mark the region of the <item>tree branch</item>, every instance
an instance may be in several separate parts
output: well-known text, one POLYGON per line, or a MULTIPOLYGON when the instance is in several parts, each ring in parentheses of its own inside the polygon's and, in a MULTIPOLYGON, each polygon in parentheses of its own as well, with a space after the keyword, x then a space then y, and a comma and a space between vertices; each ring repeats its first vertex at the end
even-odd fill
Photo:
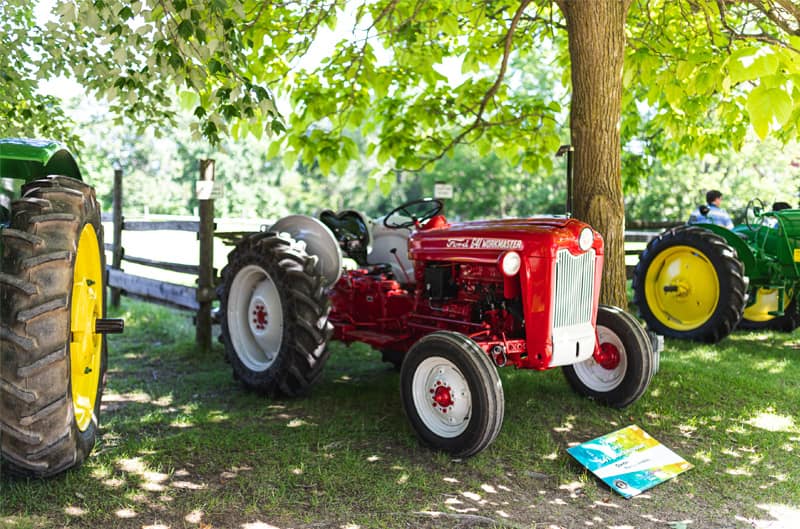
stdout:
POLYGON ((484 95, 481 101, 472 124, 463 130, 448 143, 437 156, 425 160, 422 165, 412 170, 417 171, 422 170, 430 164, 440 159, 452 148, 456 145, 462 142, 465 137, 476 129, 481 128, 485 125, 483 115, 489 103, 494 97, 502 84, 507 70, 512 49, 513 39, 517 27, 524 11, 531 2, 531 0, 523 0, 518 7, 510 23, 504 38, 504 47, 503 56, 500 69, 493 84, 484 95))
MULTIPOLYGON (((800 54, 800 50, 774 36, 763 31, 759 33, 745 33, 732 26, 729 22, 727 16, 728 13, 727 4, 732 4, 735 0, 716 0, 721 25, 728 35, 731 40, 753 40, 781 47, 800 54)), ((744 2, 752 6, 770 19, 777 26, 789 34, 796 35, 798 30, 793 29, 789 26, 787 21, 781 19, 777 22, 777 13, 772 9, 766 8, 766 4, 759 0, 744 0, 744 2)))

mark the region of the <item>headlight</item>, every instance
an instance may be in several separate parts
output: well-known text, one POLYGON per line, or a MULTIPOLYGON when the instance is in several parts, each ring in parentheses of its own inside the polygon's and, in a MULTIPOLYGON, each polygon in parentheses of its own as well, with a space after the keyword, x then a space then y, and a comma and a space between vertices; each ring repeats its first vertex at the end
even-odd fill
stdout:
POLYGON ((592 228, 586 227, 580 232, 579 239, 579 246, 582 251, 586 251, 591 248, 594 240, 594 234, 592 228))
POLYGON ((500 267, 501 271, 505 276, 510 277, 514 276, 519 272, 521 265, 521 257, 516 251, 508 251, 501 256, 500 261, 500 267))

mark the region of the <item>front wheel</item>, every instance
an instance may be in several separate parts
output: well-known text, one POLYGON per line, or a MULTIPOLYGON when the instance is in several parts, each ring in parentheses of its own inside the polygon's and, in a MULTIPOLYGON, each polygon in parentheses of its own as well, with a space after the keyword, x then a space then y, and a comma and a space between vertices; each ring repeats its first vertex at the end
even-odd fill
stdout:
POLYGON ((629 314, 616 307, 600 305, 597 318, 598 351, 589 359, 579 363, 562 367, 564 374, 573 389, 578 393, 615 408, 624 408, 639 399, 647 389, 656 367, 655 357, 649 337, 638 321, 629 314))
POLYGON ((428 446, 461 457, 472 456, 489 446, 500 432, 504 414, 504 396, 501 382, 494 365, 477 343, 461 334, 447 331, 441 331, 427 335, 414 344, 403 361, 401 369, 401 398, 407 417, 421 441, 428 446))

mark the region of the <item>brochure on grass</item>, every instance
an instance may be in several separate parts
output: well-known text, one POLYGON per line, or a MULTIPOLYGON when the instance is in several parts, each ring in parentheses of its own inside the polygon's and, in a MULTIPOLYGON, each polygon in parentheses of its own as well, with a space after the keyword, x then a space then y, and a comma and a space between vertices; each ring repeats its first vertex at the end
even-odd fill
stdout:
POLYGON ((660 443, 635 424, 573 447, 567 450, 575 459, 625 498, 629 498, 672 478, 694 466, 660 443))

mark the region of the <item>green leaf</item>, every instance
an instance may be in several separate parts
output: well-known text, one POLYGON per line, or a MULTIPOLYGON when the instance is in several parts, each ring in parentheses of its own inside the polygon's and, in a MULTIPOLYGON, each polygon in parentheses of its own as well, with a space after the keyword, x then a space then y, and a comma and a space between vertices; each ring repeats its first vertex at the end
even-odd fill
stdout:
POLYGON ((779 88, 775 88, 768 90, 767 95, 770 101, 771 108, 778 125, 783 126, 788 122, 791 116, 793 108, 793 102, 791 97, 783 90, 779 88))
POLYGON ((770 102, 767 94, 767 90, 757 86, 749 95, 746 103, 746 107, 750 118, 751 123, 756 133, 761 140, 765 139, 769 132, 769 128, 772 117, 772 113, 769 106, 770 102))
POLYGON ((320 156, 318 159, 319 167, 320 171, 324 176, 328 176, 330 174, 331 166, 331 160, 326 156, 320 156))
POLYGON ((288 150, 283 152, 282 158, 284 166, 288 169, 294 169, 298 156, 298 152, 294 150, 288 150))
POLYGON ((272 159, 277 157, 280 151, 282 145, 282 141, 272 141, 268 149, 267 156, 268 159, 272 159))
POLYGON ((180 105, 181 108, 186 111, 192 111, 198 104, 200 100, 199 96, 196 92, 192 91, 181 91, 179 95, 180 105))
POLYGON ((775 73, 780 65, 779 57, 773 52, 767 48, 762 48, 758 56, 753 57, 752 49, 748 48, 740 53, 732 55, 729 65, 731 79, 734 84, 746 81, 755 80, 775 73))
POLYGON ((178 26, 177 30, 180 37, 184 39, 184 40, 188 40, 194 33, 194 27, 190 19, 184 19, 178 26))
POLYGON ((443 30, 447 35, 453 36, 457 36, 460 30, 457 18, 451 14, 447 14, 440 19, 440 23, 443 30))
POLYGON ((382 177, 379 184, 379 188, 381 192, 384 196, 388 196, 391 191, 393 184, 392 180, 394 175, 393 172, 389 171, 382 177))

